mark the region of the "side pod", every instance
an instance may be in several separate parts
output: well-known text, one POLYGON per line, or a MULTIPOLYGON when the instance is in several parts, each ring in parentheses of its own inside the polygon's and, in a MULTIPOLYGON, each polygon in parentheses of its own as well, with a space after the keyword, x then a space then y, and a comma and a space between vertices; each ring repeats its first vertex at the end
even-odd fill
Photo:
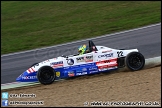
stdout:
POLYGON ((117 59, 118 68, 122 68, 125 67, 125 57, 121 57, 117 59))

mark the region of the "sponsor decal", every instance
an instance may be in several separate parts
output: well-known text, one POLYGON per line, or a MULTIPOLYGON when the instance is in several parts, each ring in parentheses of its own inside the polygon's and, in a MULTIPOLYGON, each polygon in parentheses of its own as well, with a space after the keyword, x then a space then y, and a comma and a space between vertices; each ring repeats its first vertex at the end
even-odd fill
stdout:
POLYGON ((98 70, 98 68, 96 67, 91 67, 90 66, 89 71, 98 70))
POLYGON ((53 65, 63 64, 63 61, 58 61, 60 62, 54 62, 50 64, 53 65))
POLYGON ((106 65, 98 66, 99 71, 108 70, 112 69, 117 67, 117 63, 113 64, 106 65))
POLYGON ((75 76, 74 73, 74 71, 70 71, 69 73, 68 71, 68 76, 70 77, 75 76))
POLYGON ((93 60, 93 56, 91 55, 89 56, 84 57, 86 63, 87 62, 92 62, 93 60))
POLYGON ((113 53, 111 53, 107 54, 99 55, 98 58, 107 57, 105 58, 109 57, 113 57, 113 53))
POLYGON ((89 67, 89 73, 94 73, 98 72, 98 68, 96 67, 89 67))
POLYGON ((109 64, 108 66, 109 68, 112 67, 117 66, 117 63, 113 64, 109 64))
POLYGON ((95 73, 99 71, 97 70, 95 71, 91 71, 88 73, 95 73))
POLYGON ((98 66, 99 69, 105 68, 109 68, 112 67, 117 66, 117 63, 113 64, 105 65, 98 66))
POLYGON ((77 59, 76 57, 77 63, 80 62, 84 62, 84 60, 85 62, 84 57, 78 57, 77 59))
POLYGON ((112 61, 108 60, 105 60, 98 63, 101 64, 110 63, 112 61))
POLYGON ((37 79, 37 76, 22 76, 22 79, 37 79))
POLYGON ((87 72, 84 72, 80 73, 76 73, 76 75, 83 75, 87 74, 87 72))
POLYGON ((71 67, 67 66, 69 67, 64 67, 64 69, 69 69, 71 67))
POLYGON ((87 68, 83 68, 81 69, 77 69, 76 71, 76 75, 82 75, 87 74, 87 68))
POLYGON ((60 72, 56 72, 56 77, 60 77, 60 72))
POLYGON ((88 56, 80 57, 76 58, 77 63, 80 62, 92 62, 93 60, 93 56, 91 55, 86 55, 88 56))
POLYGON ((83 68, 82 70, 83 72, 88 70, 86 69, 88 68, 83 68))
POLYGON ((58 61, 60 62, 55 62, 49 64, 54 68, 61 67, 63 67, 63 61, 58 61))
POLYGON ((77 73, 81 73, 83 71, 81 69, 77 69, 76 72, 77 73))
POLYGON ((79 65, 72 65, 74 66, 70 66, 64 67, 64 69, 68 69, 79 68, 81 66, 79 65))
POLYGON ((108 63, 117 63, 117 58, 113 58, 115 59, 105 60, 104 60, 96 62, 96 65, 108 63))
POLYGON ((103 66, 98 66, 99 69, 108 68, 108 65, 101 65, 103 66))
POLYGON ((74 64, 74 60, 72 59, 68 59, 67 62, 68 65, 73 65, 74 64))
POLYGON ((97 64, 95 63, 88 63, 85 65, 94 66, 97 64))

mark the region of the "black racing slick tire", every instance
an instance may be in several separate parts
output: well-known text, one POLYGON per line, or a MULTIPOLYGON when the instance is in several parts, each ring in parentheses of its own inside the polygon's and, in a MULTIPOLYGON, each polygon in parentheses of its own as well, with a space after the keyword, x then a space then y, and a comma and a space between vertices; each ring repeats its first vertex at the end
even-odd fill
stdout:
POLYGON ((126 65, 130 70, 135 71, 139 70, 143 68, 145 64, 145 59, 143 55, 141 53, 137 52, 132 52, 127 55, 125 60, 127 61, 125 61, 126 65))
POLYGON ((37 73, 37 78, 40 83, 45 85, 50 84, 54 82, 56 76, 55 72, 53 68, 49 66, 44 66, 40 68, 37 73))

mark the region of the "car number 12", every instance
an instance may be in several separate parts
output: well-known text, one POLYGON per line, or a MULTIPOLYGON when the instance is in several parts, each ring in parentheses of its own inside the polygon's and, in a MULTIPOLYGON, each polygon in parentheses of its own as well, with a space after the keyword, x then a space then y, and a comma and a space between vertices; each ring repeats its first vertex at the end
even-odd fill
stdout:
POLYGON ((119 51, 117 52, 118 56, 119 57, 123 56, 123 52, 121 51, 119 51))

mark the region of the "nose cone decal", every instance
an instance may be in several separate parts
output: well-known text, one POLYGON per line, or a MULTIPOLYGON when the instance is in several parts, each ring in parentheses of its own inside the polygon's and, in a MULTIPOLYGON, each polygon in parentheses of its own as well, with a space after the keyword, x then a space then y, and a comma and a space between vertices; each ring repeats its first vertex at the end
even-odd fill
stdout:
POLYGON ((29 73, 26 71, 20 75, 16 80, 16 81, 21 82, 33 82, 38 81, 37 77, 36 72, 32 73, 29 73))

